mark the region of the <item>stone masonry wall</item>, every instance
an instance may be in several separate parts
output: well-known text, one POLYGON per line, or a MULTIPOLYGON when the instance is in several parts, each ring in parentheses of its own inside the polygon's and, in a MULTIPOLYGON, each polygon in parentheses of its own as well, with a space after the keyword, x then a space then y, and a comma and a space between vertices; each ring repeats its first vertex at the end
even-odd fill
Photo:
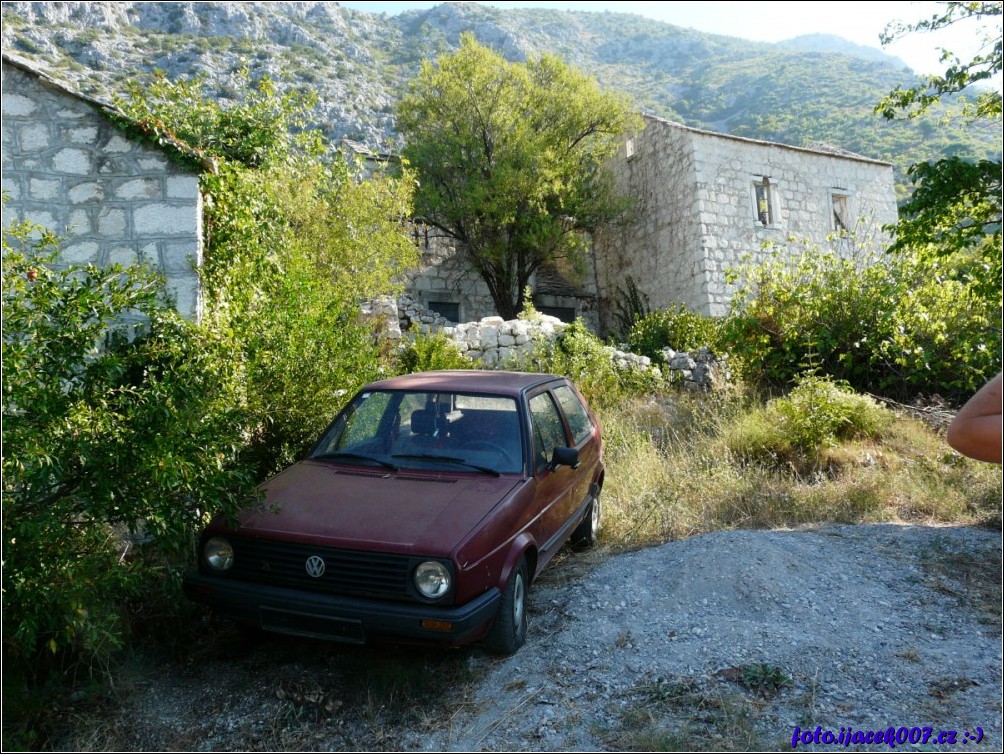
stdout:
MULTIPOLYGON (((458 321, 462 322, 478 320, 497 313, 486 283, 457 251, 454 243, 431 228, 415 224, 412 233, 422 255, 420 267, 409 275, 406 287, 411 304, 428 309, 435 301, 458 304, 458 321)), ((535 300, 537 304, 572 308, 594 330, 599 322, 594 302, 595 288, 591 269, 583 282, 585 297, 561 296, 539 288, 536 275, 531 277, 531 286, 535 291, 535 300)))
POLYGON ((630 141, 634 152, 629 158, 623 147, 617 159, 611 163, 619 192, 632 198, 634 222, 602 231, 597 237, 595 247, 596 275, 602 298, 601 332, 606 333, 612 325, 610 313, 616 305, 616 291, 624 286, 629 275, 640 291, 647 294, 654 309, 680 303, 695 311, 704 311, 707 307, 707 292, 704 288, 700 217, 696 189, 694 145, 685 133, 660 121, 648 121, 645 129, 630 141))
MULTIPOLYGON (((396 341, 419 335, 441 334, 454 344, 458 351, 484 367, 496 369, 519 368, 518 357, 530 354, 538 344, 558 337, 568 325, 554 317, 538 314, 526 319, 505 320, 497 316, 489 316, 476 321, 459 324, 451 323, 427 310, 406 294, 396 299, 388 297, 368 302, 363 312, 383 334, 396 341)), ((730 378, 725 359, 719 359, 706 348, 699 349, 692 354, 664 347, 660 363, 655 363, 648 357, 605 345, 604 350, 619 371, 643 370, 668 379, 670 383, 693 389, 710 389, 730 378)))
POLYGON ((611 294, 630 276, 655 309, 682 303, 698 313, 724 315, 733 291, 726 283, 726 272, 750 256, 755 260, 765 242, 784 243, 790 235, 842 253, 873 253, 888 241, 880 227, 897 219, 892 167, 885 163, 833 150, 797 148, 700 131, 649 116, 645 129, 630 139, 631 156, 624 150, 610 163, 619 189, 636 199, 635 216, 631 224, 602 234, 596 244, 597 275, 604 305, 603 327, 610 327, 611 294), (845 238, 834 240, 833 195, 845 196, 848 223, 860 240, 870 239, 863 249, 845 238), (754 185, 767 175, 773 216, 767 226, 757 220, 754 185))
POLYGON ((705 246, 702 290, 708 298, 707 314, 724 315, 733 291, 725 282, 726 272, 748 254, 762 258, 764 243, 783 244, 790 235, 820 248, 832 250, 843 255, 856 254, 875 255, 890 242, 881 227, 896 222, 897 212, 892 165, 871 160, 742 139, 726 138, 705 132, 689 131, 697 156, 695 166, 701 234, 705 246), (769 177, 773 222, 765 226, 754 217, 753 178, 765 175, 769 177), (839 237, 833 223, 833 192, 846 197, 849 223, 857 238, 839 237))
MULTIPOLYGON (((539 343, 558 337, 568 325, 557 318, 539 314, 527 319, 505 320, 496 316, 454 326, 432 327, 426 332, 440 332, 453 342, 461 353, 489 368, 510 368, 519 356, 530 353, 539 343)), ((649 357, 636 354, 611 346, 604 346, 603 350, 617 369, 622 371, 641 370, 667 377, 672 383, 691 388, 712 388, 728 375, 723 361, 717 359, 706 347, 692 353, 676 352, 669 348, 663 350, 661 363, 654 363, 649 357)))
POLYGON ((197 176, 172 162, 161 151, 129 139, 102 117, 98 106, 4 60, 2 87, 2 190, 10 196, 3 209, 3 227, 26 220, 48 228, 62 239, 60 260, 66 264, 147 263, 162 270, 180 314, 196 320, 200 314, 200 287, 196 268, 201 262, 201 201, 197 176))
POLYGON ((426 308, 433 302, 457 303, 459 307, 459 320, 465 321, 495 314, 495 307, 486 285, 479 275, 458 255, 452 242, 427 226, 415 225, 413 235, 421 253, 421 261, 419 269, 409 275, 408 293, 415 302, 426 308))

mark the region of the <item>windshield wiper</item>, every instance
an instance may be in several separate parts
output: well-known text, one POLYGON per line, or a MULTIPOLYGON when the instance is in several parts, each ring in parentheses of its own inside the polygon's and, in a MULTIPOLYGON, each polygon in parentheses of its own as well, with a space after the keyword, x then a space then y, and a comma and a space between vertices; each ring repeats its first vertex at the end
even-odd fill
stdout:
POLYGON ((370 461, 378 464, 392 471, 398 471, 398 467, 391 463, 372 456, 352 452, 342 451, 321 454, 310 456, 311 460, 337 459, 342 458, 349 458, 370 461))
POLYGON ((470 463, 461 458, 431 454, 393 454, 392 458, 441 461, 465 466, 498 477, 502 474, 495 469, 480 465, 470 463))

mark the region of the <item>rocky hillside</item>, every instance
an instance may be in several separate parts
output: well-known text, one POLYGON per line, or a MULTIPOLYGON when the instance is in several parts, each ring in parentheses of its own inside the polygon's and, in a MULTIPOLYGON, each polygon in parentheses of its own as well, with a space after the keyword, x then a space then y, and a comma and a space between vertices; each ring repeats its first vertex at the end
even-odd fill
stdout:
POLYGON ((392 17, 355 11, 326 2, 4 2, 2 47, 90 93, 107 97, 127 80, 158 68, 173 77, 207 75, 221 98, 236 96, 229 74, 241 66, 270 75, 288 86, 314 89, 321 96, 316 118, 330 138, 348 137, 378 149, 395 145, 393 105, 422 60, 457 48, 461 33, 468 32, 514 61, 551 51, 597 78, 604 85, 630 94, 640 110, 702 128, 801 146, 824 142, 895 163, 901 170, 911 163, 952 153, 978 157, 1000 155, 1001 124, 972 127, 938 125, 937 118, 887 124, 872 112, 876 102, 897 85, 912 85, 916 77, 897 59, 829 37, 813 36, 775 45, 707 34, 627 14, 570 12, 533 9, 503 11, 471 3, 449 3, 392 17))

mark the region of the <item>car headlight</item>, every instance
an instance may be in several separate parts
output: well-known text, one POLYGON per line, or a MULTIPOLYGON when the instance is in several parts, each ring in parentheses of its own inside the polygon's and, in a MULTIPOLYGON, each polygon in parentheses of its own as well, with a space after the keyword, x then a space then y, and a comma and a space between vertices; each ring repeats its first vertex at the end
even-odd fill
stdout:
POLYGON ((226 571, 232 567, 234 558, 234 554, 232 546, 226 539, 219 537, 212 537, 206 541, 203 550, 204 561, 214 570, 221 571, 226 571))
POLYGON ((437 599, 445 595, 451 589, 451 578, 450 573, 446 566, 436 561, 426 561, 419 564, 415 570, 414 577, 415 586, 424 597, 431 599, 437 599))

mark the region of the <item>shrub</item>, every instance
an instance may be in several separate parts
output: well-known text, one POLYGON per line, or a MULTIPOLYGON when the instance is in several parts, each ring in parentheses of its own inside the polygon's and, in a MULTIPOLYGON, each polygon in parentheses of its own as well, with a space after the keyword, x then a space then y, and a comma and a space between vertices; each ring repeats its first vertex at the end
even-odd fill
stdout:
POLYGON ((792 386, 798 374, 810 368, 847 383, 857 390, 905 400, 936 394, 959 401, 969 396, 1000 368, 1001 352, 999 297, 988 296, 973 280, 957 278, 947 260, 928 260, 906 256, 888 257, 864 263, 811 249, 790 261, 778 256, 761 265, 743 268, 745 282, 737 293, 723 331, 722 348, 734 357, 733 368, 751 383, 775 388, 792 386))
POLYGON ((658 392, 666 385, 658 372, 634 366, 619 366, 614 361, 612 348, 603 344, 579 319, 566 327, 554 338, 538 342, 531 354, 514 358, 506 364, 512 368, 552 373, 566 376, 572 379, 592 406, 614 405, 626 396, 658 392))
POLYGON ((718 349, 720 324, 717 319, 690 311, 682 303, 677 306, 655 311, 636 321, 628 332, 628 345, 633 352, 648 356, 653 359, 662 359, 662 348, 669 347, 676 351, 691 351, 703 347, 718 349))
POLYGON ((772 400, 762 408, 743 415, 727 432, 727 446, 739 457, 752 460, 782 462, 801 469, 813 466, 819 458, 822 450, 832 447, 839 441, 878 436, 891 421, 891 414, 869 397, 856 394, 845 385, 811 374, 798 376, 796 387, 785 397, 772 400))
POLYGON ((129 628, 124 600, 176 585, 174 566, 184 562, 194 529, 209 511, 235 509, 251 483, 236 462, 242 428, 239 411, 240 377, 224 344, 207 331, 178 317, 167 299, 161 279, 142 268, 53 266, 57 248, 54 237, 26 224, 6 229, 3 242, 3 511, 4 533, 3 602, 4 655, 15 677, 32 687, 56 667, 104 660, 121 644, 129 628), (136 555, 139 541, 155 556, 136 555))
POLYGON ((781 427, 795 447, 807 452, 834 445, 836 441, 876 436, 891 418, 888 411, 866 396, 856 394, 845 384, 839 384, 825 378, 809 374, 798 377, 796 386, 787 397, 774 400, 768 406, 768 411, 774 408, 781 420, 781 427))
POLYGON ((360 317, 359 302, 391 292, 400 276, 417 258, 417 249, 400 222, 409 215, 414 182, 406 168, 396 178, 378 171, 368 176, 340 154, 325 153, 319 131, 303 127, 314 99, 310 94, 279 94, 268 77, 253 83, 244 69, 234 76, 235 102, 226 107, 206 97, 206 80, 170 81, 161 76, 129 88, 130 98, 118 103, 135 122, 128 127, 154 139, 172 133, 216 160, 218 169, 200 180, 205 202, 206 251, 201 273, 206 305, 206 324, 231 342, 234 360, 242 365, 245 376, 247 434, 245 456, 260 480, 301 457, 341 406, 342 396, 378 375, 380 349, 360 317))
POLYGON ((401 374, 444 369, 474 369, 478 366, 473 360, 461 353, 454 343, 441 332, 429 335, 420 334, 411 338, 403 345, 398 357, 399 369, 401 374))

